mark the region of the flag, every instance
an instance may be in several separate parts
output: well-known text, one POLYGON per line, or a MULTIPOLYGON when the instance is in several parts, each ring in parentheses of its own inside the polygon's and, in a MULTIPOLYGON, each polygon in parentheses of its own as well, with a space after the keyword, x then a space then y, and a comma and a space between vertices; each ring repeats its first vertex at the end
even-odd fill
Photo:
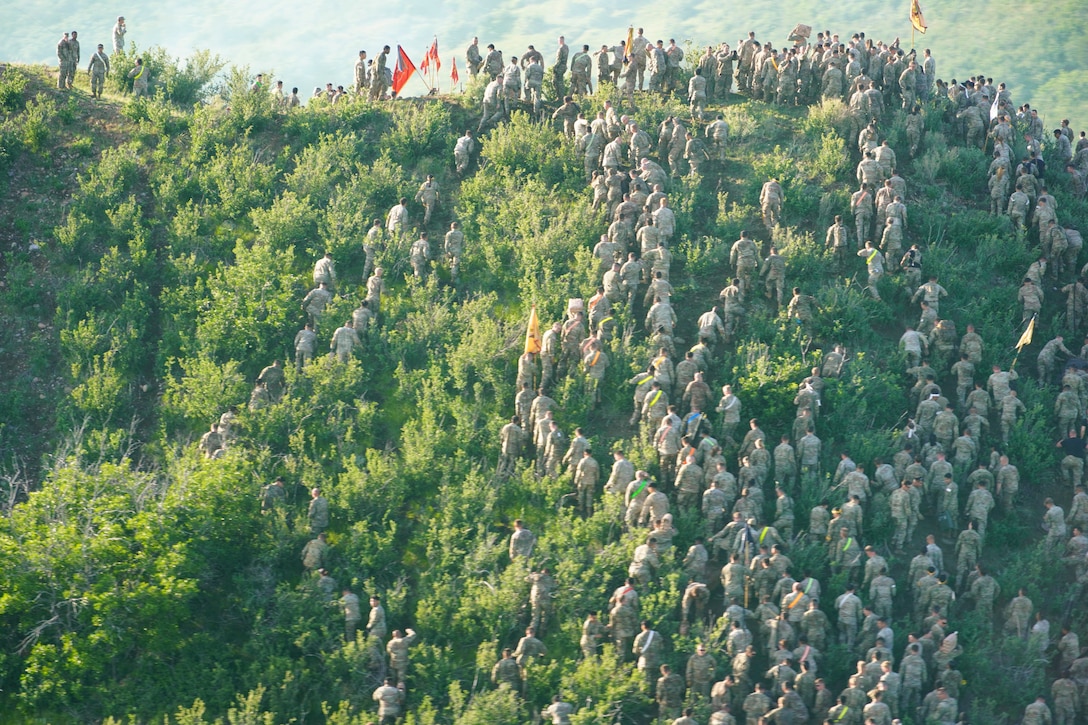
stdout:
POLYGON ((1033 315, 1027 327, 1021 336, 1016 346, 1018 353, 1022 348, 1031 344, 1035 325, 1036 317, 1033 315))
POLYGON ((398 45, 398 55, 395 69, 393 73, 392 88, 394 94, 398 95, 413 74, 417 72, 417 68, 409 58, 401 46, 398 45))
POLYGON ((428 50, 424 55, 422 60, 419 66, 419 72, 424 73, 428 72, 429 68, 430 60, 430 53, 428 50))
POLYGON ((539 322, 535 306, 534 304, 531 309, 526 335, 525 348, 525 353, 539 353, 542 348, 542 340, 539 328, 539 322))
POLYGON ((624 61, 632 61, 632 51, 634 36, 634 31, 633 26, 629 26, 629 30, 626 42, 624 46, 624 61))
POLYGON ((999 114, 999 109, 1000 95, 998 95, 991 106, 990 110, 989 117, 991 121, 995 120, 999 114))
POLYGON ((459 83, 459 75, 456 62, 456 57, 454 57, 452 66, 451 77, 450 75, 452 85, 455 86, 459 83))
POLYGON ((915 30, 923 34, 925 33, 928 26, 926 24, 921 9, 919 0, 911 0, 910 17, 911 23, 915 30))
POLYGON ((441 68, 441 65, 437 41, 436 36, 428 53, 428 58, 434 65, 434 69, 437 73, 441 68))

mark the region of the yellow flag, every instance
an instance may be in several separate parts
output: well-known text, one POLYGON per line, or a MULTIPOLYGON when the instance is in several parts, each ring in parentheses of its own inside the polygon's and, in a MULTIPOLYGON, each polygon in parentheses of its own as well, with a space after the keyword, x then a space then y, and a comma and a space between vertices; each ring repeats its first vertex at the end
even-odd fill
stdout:
POLYGON ((539 322, 535 306, 535 304, 531 309, 526 335, 525 348, 525 353, 539 353, 542 348, 542 340, 539 327, 539 322))
POLYGON ((633 26, 629 26, 629 30, 626 42, 624 48, 624 53, 625 57, 624 60, 631 61, 633 60, 632 55, 632 49, 634 37, 634 30, 633 26))
POLYGON ((919 0, 911 0, 910 16, 910 20, 915 30, 923 34, 925 33, 927 28, 921 8, 919 0))
POLYGON ((1036 320, 1034 315, 1029 322, 1027 327, 1021 336, 1016 346, 1018 352, 1024 347, 1031 344, 1036 320))

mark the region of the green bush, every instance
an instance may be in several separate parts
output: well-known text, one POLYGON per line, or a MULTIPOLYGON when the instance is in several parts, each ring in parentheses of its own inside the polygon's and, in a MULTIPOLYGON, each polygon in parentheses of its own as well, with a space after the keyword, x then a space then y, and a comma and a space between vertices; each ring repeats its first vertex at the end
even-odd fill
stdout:
POLYGON ((21 70, 8 66, 0 77, 0 108, 7 112, 20 112, 25 108, 26 102, 24 95, 28 81, 27 77, 21 70))

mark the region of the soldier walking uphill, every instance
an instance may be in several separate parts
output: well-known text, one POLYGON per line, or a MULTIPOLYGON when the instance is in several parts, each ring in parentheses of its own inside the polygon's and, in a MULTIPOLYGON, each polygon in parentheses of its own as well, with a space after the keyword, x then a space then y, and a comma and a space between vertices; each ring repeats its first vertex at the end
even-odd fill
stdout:
POLYGON ((106 76, 109 74, 110 66, 109 58, 105 53, 103 44, 98 44, 97 50, 92 56, 87 70, 90 78, 90 85, 92 98, 102 99, 102 93, 106 76))

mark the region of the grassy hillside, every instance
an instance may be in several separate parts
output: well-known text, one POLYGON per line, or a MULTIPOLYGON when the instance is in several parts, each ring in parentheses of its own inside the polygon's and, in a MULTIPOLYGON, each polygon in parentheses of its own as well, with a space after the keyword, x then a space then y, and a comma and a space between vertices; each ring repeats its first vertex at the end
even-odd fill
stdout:
MULTIPOLYGON (((587 520, 570 507, 571 477, 535 479, 529 464, 504 483, 494 478, 499 430, 513 412, 515 375, 530 304, 536 304, 544 326, 559 319, 569 297, 590 297, 598 281, 590 250, 608 223, 592 205, 574 143, 521 113, 483 138, 478 162, 463 180, 453 170, 453 142, 478 120, 479 87, 464 98, 350 103, 278 113, 235 69, 221 97, 193 106, 215 62, 172 70, 170 95, 138 101, 113 91, 96 104, 82 90, 61 95, 43 68, 9 66, 0 77, 0 258, 6 394, 0 397, 0 480, 9 501, 0 524, 0 706, 32 722, 85 722, 109 717, 176 722, 369 722, 379 666, 367 641, 342 645, 342 617, 301 568, 308 486, 320 485, 331 503, 330 571, 358 593, 381 593, 391 628, 413 627, 407 723, 525 723, 558 693, 581 708, 574 722, 649 723, 657 710, 639 691, 639 679, 608 650, 600 661, 579 661, 578 638, 586 612, 605 608, 643 534, 622 531, 620 501, 607 497, 587 520), (433 243, 457 219, 466 231, 466 255, 458 282, 439 261, 426 281, 413 280, 407 258, 423 209, 410 202, 411 236, 387 242, 376 254, 388 280, 379 324, 347 364, 322 354, 300 372, 288 363, 284 400, 252 411, 246 406, 255 377, 274 359, 290 361, 314 262, 327 249, 337 261, 337 293, 319 327, 319 354, 365 294, 363 240, 372 220, 415 190, 432 173, 444 195, 428 230, 433 243), (524 699, 490 686, 489 673, 502 647, 515 645, 529 619, 527 563, 508 560, 505 543, 517 517, 541 537, 531 565, 551 567, 559 586, 546 661, 531 669, 524 699), (203 460, 195 444, 212 421, 236 408, 235 438, 219 460, 203 460), (286 509, 262 516, 257 492, 278 475, 288 481, 286 509)), ((891 456, 911 402, 897 337, 918 315, 899 276, 884 278, 879 302, 866 294, 863 262, 844 277, 832 275, 823 236, 835 213, 847 214, 858 155, 841 105, 780 109, 736 96, 721 109, 733 131, 728 160, 667 186, 678 220, 671 275, 680 338, 695 339, 695 322, 726 284, 730 243, 746 228, 787 256, 789 282, 814 295, 820 308, 809 335, 757 294, 736 344, 720 350, 707 376, 712 388, 730 382, 772 440, 791 429, 797 385, 828 347, 841 342, 851 352, 843 379, 827 381, 818 425, 826 480, 843 450, 860 463, 891 456), (786 190, 782 226, 771 240, 759 223, 759 188, 773 176, 786 190)), ((1006 219, 987 216, 986 156, 961 146, 941 108, 931 107, 922 152, 910 160, 901 113, 881 125, 909 181, 910 233, 950 294, 941 311, 963 331, 972 322, 987 343, 983 367, 1011 364, 1018 330, 1017 284, 1035 255, 1034 239, 1014 236, 1006 219)), ((1056 389, 1033 380, 1034 351, 1065 327, 1063 297, 1050 290, 1035 342, 1018 363, 1027 415, 1004 447, 1025 480, 1017 510, 992 522, 985 555, 1007 596, 1021 586, 1057 621, 1085 630, 1084 607, 1066 606, 1069 582, 1035 541, 1043 491, 1067 507, 1071 493, 1055 485, 1051 408, 1056 389)), ((613 445, 625 447, 635 465, 657 474, 657 454, 628 424, 632 376, 652 357, 640 316, 621 308, 601 405, 591 406, 581 374, 561 379, 552 392, 564 431, 582 425, 604 470, 613 445)), ((977 721, 1006 722, 1048 684, 1049 667, 1018 640, 993 639, 969 606, 958 605, 952 620, 964 646, 965 706, 977 721)), ((642 595, 642 612, 668 640, 667 660, 680 670, 704 629, 679 634, 682 569, 674 556, 642 595)), ((827 569, 821 547, 798 542, 789 555, 838 594, 844 577, 827 569)), ((1066 225, 1088 228, 1088 206, 1054 173, 1051 187, 1066 225)), ((645 100, 635 116, 646 129, 687 110, 679 101, 645 100)), ((821 673, 838 692, 854 667, 849 652, 834 644, 821 673)), ((866 541, 887 550, 891 521, 876 510, 866 523, 866 541)), ((679 514, 675 550, 683 554, 703 525, 694 514, 679 514)), ((910 631, 908 599, 901 593, 896 612, 896 654, 910 631)), ((805 514, 830 487, 825 480, 796 497, 805 514)), ((888 558, 900 582, 913 551, 888 558)))

